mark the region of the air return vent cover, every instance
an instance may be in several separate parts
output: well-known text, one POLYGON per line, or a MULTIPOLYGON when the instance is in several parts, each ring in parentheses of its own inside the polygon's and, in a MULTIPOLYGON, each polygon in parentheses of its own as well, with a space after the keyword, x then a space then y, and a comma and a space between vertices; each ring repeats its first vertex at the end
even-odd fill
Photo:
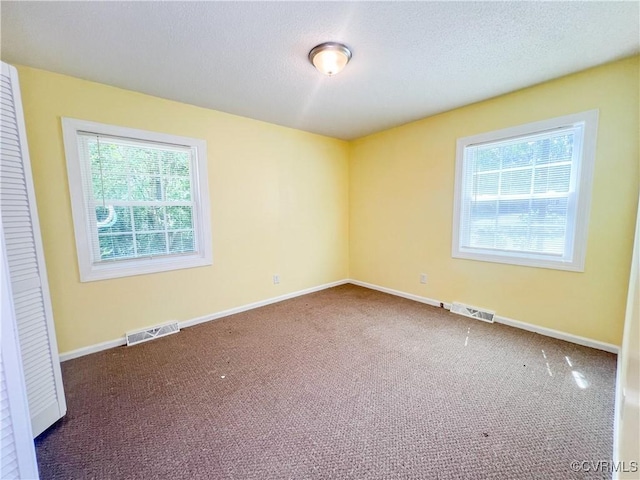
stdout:
POLYGON ((495 322, 494 321, 495 312, 468 305, 463 304, 458 302, 453 302, 450 310, 451 312, 472 318, 477 319, 491 323, 495 322))
POLYGON ((128 332, 126 334, 127 346, 131 346, 137 344, 151 340, 174 333, 178 333, 180 330, 179 326, 177 322, 172 322, 136 331, 128 332))

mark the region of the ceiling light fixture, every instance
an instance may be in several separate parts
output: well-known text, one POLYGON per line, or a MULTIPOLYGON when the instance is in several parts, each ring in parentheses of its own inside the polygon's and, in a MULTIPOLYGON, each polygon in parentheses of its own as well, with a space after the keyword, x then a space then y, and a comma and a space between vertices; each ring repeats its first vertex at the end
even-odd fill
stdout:
POLYGON ((315 66, 317 70, 326 75, 332 76, 340 72, 346 65, 351 60, 352 54, 348 47, 343 44, 334 42, 327 42, 316 46, 310 51, 308 56, 311 63, 315 66))

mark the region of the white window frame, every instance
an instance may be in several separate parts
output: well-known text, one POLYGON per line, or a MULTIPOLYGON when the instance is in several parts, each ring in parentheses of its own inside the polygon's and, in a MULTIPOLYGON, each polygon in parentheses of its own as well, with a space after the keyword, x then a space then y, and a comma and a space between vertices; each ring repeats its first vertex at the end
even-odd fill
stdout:
POLYGON ((137 275, 212 265, 212 242, 207 167, 207 146, 205 140, 98 123, 70 118, 62 118, 62 126, 74 226, 80 278, 80 282, 85 282, 137 275), (82 159, 79 148, 78 136, 79 132, 130 139, 191 148, 195 158, 193 164, 191 181, 194 203, 192 215, 194 226, 195 253, 160 256, 141 257, 132 259, 101 261, 95 258, 92 239, 98 235, 94 223, 90 222, 90 216, 89 200, 85 195, 84 185, 90 174, 88 166, 82 159))
POLYGON ((457 139, 455 187, 453 221, 452 258, 457 258, 534 267, 583 272, 585 263, 589 219, 599 110, 592 110, 465 137, 457 139), (561 128, 582 125, 583 137, 578 149, 575 168, 572 172, 572 180, 568 199, 569 205, 569 223, 567 231, 567 247, 563 256, 513 251, 499 251, 465 246, 461 244, 461 229, 464 199, 465 149, 474 145, 504 141, 518 137, 538 134, 561 128))

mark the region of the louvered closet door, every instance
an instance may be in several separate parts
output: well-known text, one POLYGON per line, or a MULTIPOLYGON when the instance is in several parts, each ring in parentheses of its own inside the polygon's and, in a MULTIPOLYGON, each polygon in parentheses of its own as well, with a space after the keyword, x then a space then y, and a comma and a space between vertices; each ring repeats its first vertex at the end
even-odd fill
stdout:
POLYGON ((6 379, 3 359, 0 363, 0 405, 1 437, 2 445, 0 467, 0 478, 7 479, 20 478, 20 474, 13 421, 8 396, 8 388, 6 379))
POLYGON ((0 303, 1 317, 0 329, 2 333, 0 341, 0 478, 4 480, 13 479, 38 479, 38 474, 31 426, 28 414, 28 404, 16 329, 15 311, 13 305, 1 222, 0 224, 0 279, 1 299, 0 303))
POLYGON ((33 435, 37 435, 65 414, 66 410, 50 300, 26 138, 17 73, 14 67, 2 63, 1 88, 1 103, 0 194, 1 212, 12 291, 24 370, 33 435))
POLYGON ((20 476, 17 453, 13 421, 8 398, 8 388, 5 375, 4 360, 0 361, 0 419, 2 427, 0 433, 2 441, 2 446, 0 466, 0 478, 7 479, 19 478, 20 476))

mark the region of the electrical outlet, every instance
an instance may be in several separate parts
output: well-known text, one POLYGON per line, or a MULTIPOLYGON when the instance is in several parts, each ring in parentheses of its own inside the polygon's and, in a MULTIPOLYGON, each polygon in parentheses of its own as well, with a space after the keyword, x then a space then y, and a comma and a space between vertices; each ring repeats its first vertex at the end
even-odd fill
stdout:
POLYGON ((280 283, 280 276, 276 274, 277 275, 273 275, 273 284, 276 285, 280 283))
POLYGON ((422 284, 426 284, 427 282, 427 274, 423 273, 421 274, 420 275, 420 283, 422 284))

